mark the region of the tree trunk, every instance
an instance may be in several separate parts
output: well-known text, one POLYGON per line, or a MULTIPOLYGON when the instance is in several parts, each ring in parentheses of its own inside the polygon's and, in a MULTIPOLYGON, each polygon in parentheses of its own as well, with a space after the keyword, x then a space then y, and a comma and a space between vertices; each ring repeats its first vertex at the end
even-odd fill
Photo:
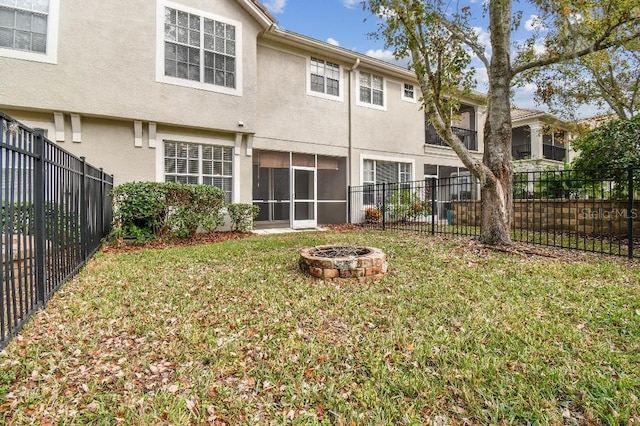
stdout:
POLYGON ((511 145, 512 133, 510 98, 510 89, 512 76, 510 61, 511 0, 490 0, 489 7, 492 54, 489 75, 489 85, 487 109, 487 116, 484 129, 485 147, 483 163, 491 172, 494 178, 488 179, 481 189, 482 205, 482 239, 484 243, 494 245, 511 244, 510 232, 513 203, 512 181, 513 175, 511 156, 511 145))

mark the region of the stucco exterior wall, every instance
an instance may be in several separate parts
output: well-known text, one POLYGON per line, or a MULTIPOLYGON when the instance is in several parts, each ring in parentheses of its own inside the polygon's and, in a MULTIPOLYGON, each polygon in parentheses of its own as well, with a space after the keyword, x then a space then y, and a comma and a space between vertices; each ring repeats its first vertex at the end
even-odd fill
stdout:
MULTIPOLYGON (((270 148, 262 144, 268 140, 285 141, 300 145, 304 150, 304 144, 313 145, 324 145, 328 148, 348 146, 348 106, 345 77, 348 73, 345 69, 347 65, 340 62, 343 83, 340 89, 343 93, 344 101, 330 100, 307 94, 307 61, 312 54, 271 43, 261 42, 258 48, 258 103, 256 136, 262 148, 270 148)), ((317 147, 307 146, 306 150, 318 149, 317 147)), ((325 59, 321 54, 315 53, 321 59, 325 59)))
POLYGON ((65 0, 60 2, 60 23, 57 64, 51 64, 0 57, 0 106, 40 110, 58 111, 161 122, 198 127, 236 130, 240 120, 245 122, 244 129, 250 131, 255 122, 256 94, 256 36, 263 29, 237 2, 220 0, 179 0, 175 3, 238 21, 242 23, 242 72, 243 76, 242 97, 156 82, 156 16, 163 8, 162 0, 133 0, 126 3, 107 1, 65 0))

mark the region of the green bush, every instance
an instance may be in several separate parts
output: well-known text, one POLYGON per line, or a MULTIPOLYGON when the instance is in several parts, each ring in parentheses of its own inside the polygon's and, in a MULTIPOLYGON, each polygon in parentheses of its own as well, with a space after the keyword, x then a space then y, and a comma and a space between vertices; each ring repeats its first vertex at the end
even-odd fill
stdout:
POLYGON ((259 212, 259 207, 251 204, 236 203, 238 204, 229 204, 227 207, 231 222, 232 230, 237 230, 243 232, 249 231, 252 227, 253 221, 257 216, 259 212))
POLYGON ((422 199, 420 191, 416 190, 412 193, 410 189, 406 188, 399 188, 394 191, 389 203, 388 202, 387 207, 390 211, 391 215, 390 219, 393 221, 402 221, 415 220, 422 215, 427 215, 431 213, 431 208, 427 201, 422 199))
POLYGON ((1 202, 1 233, 14 233, 32 235, 34 234, 34 212, 33 203, 29 202, 15 203, 1 202))
MULTIPOLYGON (((49 240, 62 242, 67 240, 76 238, 80 234, 79 221, 79 216, 76 211, 70 210, 70 206, 52 202, 45 202, 45 238, 49 240)), ((2 202, 0 205, 0 214, 1 218, 0 231, 4 234, 16 234, 35 235, 35 207, 33 202, 26 202, 14 203, 2 202)))
POLYGON ((147 241, 155 238, 176 237, 185 237, 193 235, 199 227, 206 231, 212 231, 222 224, 222 217, 221 210, 224 204, 224 191, 214 186, 173 183, 143 182, 133 182, 120 185, 112 190, 112 194, 114 213, 114 230, 113 235, 117 238, 121 236, 132 238, 139 242, 147 241))

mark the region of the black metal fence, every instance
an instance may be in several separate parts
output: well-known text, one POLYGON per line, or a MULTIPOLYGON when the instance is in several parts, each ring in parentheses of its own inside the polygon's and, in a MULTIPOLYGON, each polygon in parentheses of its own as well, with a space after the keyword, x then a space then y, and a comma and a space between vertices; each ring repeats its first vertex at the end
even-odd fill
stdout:
MULTIPOLYGON (((512 240, 521 242, 636 258, 640 257, 640 169, 627 168, 622 170, 596 171, 533 171, 514 174, 514 196, 512 216, 512 240)), ((411 182, 374 184, 349 188, 349 221, 373 228, 406 230, 438 234, 447 234, 477 237, 481 235, 481 217, 480 184, 469 172, 446 178, 433 178, 411 182)))
POLYGON ((2 228, 0 273, 4 279, 0 291, 0 349, 4 347, 35 311, 45 304, 61 284, 73 276, 99 247, 102 240, 110 231, 112 217, 110 191, 113 185, 113 177, 86 163, 84 159, 74 156, 47 139, 42 132, 33 131, 0 112, 0 192, 2 228))

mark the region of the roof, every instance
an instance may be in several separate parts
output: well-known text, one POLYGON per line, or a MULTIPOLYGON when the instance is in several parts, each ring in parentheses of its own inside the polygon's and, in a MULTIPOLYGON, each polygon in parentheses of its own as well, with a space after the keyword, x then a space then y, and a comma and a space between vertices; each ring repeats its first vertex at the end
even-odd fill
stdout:
POLYGON ((271 20, 274 25, 277 21, 275 17, 269 13, 265 6, 260 3, 259 1, 255 0, 251 0, 251 1, 265 16, 271 20))
POLYGON ((526 119, 539 117, 548 116, 549 114, 544 111, 517 107, 512 107, 511 111, 511 115, 512 121, 517 121, 526 119))
POLYGON ((559 128, 569 128, 570 123, 547 112, 540 110, 516 107, 514 106, 511 110, 511 116, 513 127, 517 127, 523 124, 516 124, 519 122, 527 120, 536 119, 549 125, 558 127, 559 128))
POLYGON ((263 28, 268 28, 276 24, 276 20, 259 1, 255 0, 236 0, 254 19, 261 24, 263 28))
MULTIPOLYGON (((335 60, 339 60, 353 64, 351 69, 355 69, 359 67, 372 68, 375 70, 382 70, 398 78, 407 80, 407 82, 416 80, 416 74, 410 69, 345 48, 340 46, 336 46, 320 40, 288 30, 281 29, 274 24, 269 30, 264 32, 262 36, 263 38, 277 41, 295 47, 307 49, 313 52, 318 52, 327 57, 335 60)), ((481 92, 473 90, 464 97, 480 104, 486 103, 486 94, 481 92)))

